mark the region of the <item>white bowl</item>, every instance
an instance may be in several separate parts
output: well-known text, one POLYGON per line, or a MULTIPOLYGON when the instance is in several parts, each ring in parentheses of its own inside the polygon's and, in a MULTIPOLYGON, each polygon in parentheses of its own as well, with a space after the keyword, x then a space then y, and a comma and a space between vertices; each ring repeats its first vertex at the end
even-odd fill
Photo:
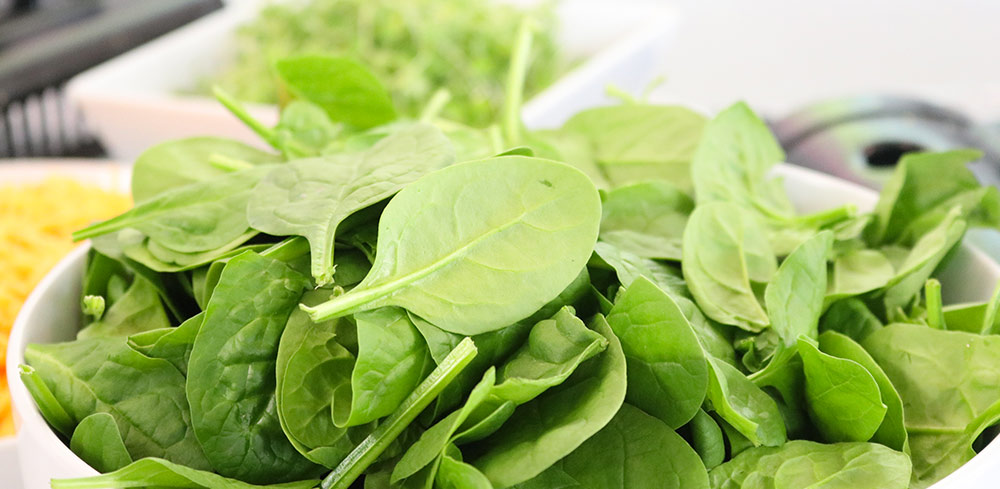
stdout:
MULTIPOLYGON (((23 362, 24 349, 28 343, 46 343, 73 339, 79 326, 78 303, 87 247, 82 245, 70 254, 45 277, 26 302, 14 325, 8 352, 8 369, 14 409, 20 424, 18 435, 25 489, 46 489, 51 478, 88 476, 97 473, 69 450, 46 424, 17 374, 17 366, 23 362)), ((855 203, 861 211, 871 210, 878 196, 869 189, 804 168, 783 165, 776 169, 776 175, 784 177, 788 194, 800 211, 807 212, 826 209, 847 203, 855 203)), ((963 245, 941 276, 946 303, 987 300, 1000 276, 1000 266, 981 251, 969 245, 963 245)), ((931 489, 958 489, 993 488, 1000 479, 1000 439, 994 441, 971 461, 935 485, 931 489)))
MULTIPOLYGON (((233 138, 259 146, 263 144, 258 137, 212 98, 180 95, 181 91, 193 89, 196 83, 229 58, 233 33, 238 26, 255 17, 262 0, 230 1, 226 7, 158 39, 87 71, 71 80, 66 90, 70 101, 81 108, 88 126, 95 131, 113 158, 130 162, 145 149, 164 140, 207 134, 233 138)), ((584 62, 527 103, 522 112, 524 122, 530 129, 556 127, 581 109, 608 103, 604 90, 609 83, 631 92, 640 91, 652 81, 676 19, 671 9, 658 1, 632 0, 625 9, 619 3, 596 0, 561 0, 557 10, 561 27, 558 36, 559 46, 572 58, 584 58, 584 62)), ((247 107, 255 117, 268 124, 276 123, 277 111, 273 106, 252 104, 247 107)), ((533 3, 529 0, 506 0, 510 3, 533 3)))

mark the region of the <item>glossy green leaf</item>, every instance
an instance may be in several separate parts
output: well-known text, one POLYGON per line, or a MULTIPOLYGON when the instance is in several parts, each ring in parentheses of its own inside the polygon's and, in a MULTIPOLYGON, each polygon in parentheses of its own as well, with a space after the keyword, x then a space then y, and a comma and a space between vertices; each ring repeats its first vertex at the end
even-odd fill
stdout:
POLYGON ((698 206, 692 214, 684 233, 684 248, 683 271, 686 282, 697 303, 707 316, 721 323, 736 326, 749 331, 760 331, 770 323, 752 288, 752 282, 770 282, 777 268, 776 260, 765 237, 761 232, 761 227, 754 216, 736 205, 724 202, 719 202, 698 206))
POLYGON ((289 268, 282 262, 248 252, 231 259, 225 269, 205 312, 204 321, 192 348, 188 370, 199 375, 188 375, 186 390, 191 409, 191 419, 199 441, 216 471, 225 476, 256 483, 297 480, 317 473, 317 466, 306 459, 291 445, 280 426, 275 400, 275 366, 280 338, 289 316, 310 282, 305 277, 289 268))
POLYGON ((311 243, 312 274, 318 285, 324 285, 332 281, 334 272, 334 241, 339 224, 351 214, 384 200, 427 173, 451 164, 455 159, 450 143, 436 127, 415 123, 385 137, 368 150, 358 153, 345 153, 329 156, 297 160, 276 168, 265 176, 255 188, 247 206, 248 221, 253 228, 274 235, 302 235, 311 243))
POLYGON ((280 60, 275 65, 275 71, 282 86, 291 96, 311 102, 323 108, 333 121, 341 121, 360 128, 366 128, 379 125, 393 120, 396 114, 389 95, 374 75, 358 62, 348 58, 317 55, 304 55, 280 60))
POLYGON ((499 329, 527 316, 558 295, 576 278, 590 256, 598 233, 600 204, 596 189, 585 175, 566 165, 528 157, 507 156, 455 165, 427 175, 398 193, 385 208, 380 222, 378 249, 372 270, 363 282, 349 292, 307 311, 316 321, 386 305, 400 305, 446 331, 470 335, 499 329))
POLYGON ((663 181, 650 181, 617 188, 606 193, 603 200, 600 239, 644 258, 666 259, 679 261, 682 256, 681 251, 683 232, 688 216, 695 206, 692 199, 672 185, 663 181))
POLYGON ((709 489, 708 475, 699 457, 687 442, 661 421, 628 404, 624 404, 612 420, 602 429, 565 457, 534 478, 512 487, 522 489, 709 489))
POLYGON ((115 420, 113 416, 107 413, 95 413, 83 419, 75 429, 69 445, 72 451, 90 466, 99 472, 104 473, 115 471, 131 463, 132 459, 124 442, 115 420))
POLYGON ((825 231, 814 236, 797 247, 782 263, 778 269, 773 280, 767 286, 764 297, 772 328, 778 335, 786 346, 792 347, 801 334, 814 339, 818 336, 818 323, 823 307, 827 284, 826 263, 833 241, 832 233, 825 231))
POLYGON ((640 276, 617 299, 607 321, 621 342, 628 366, 628 389, 626 397, 628 402, 657 417, 673 429, 682 426, 694 417, 706 396, 709 380, 705 355, 690 325, 675 302, 664 292, 646 278, 640 276))

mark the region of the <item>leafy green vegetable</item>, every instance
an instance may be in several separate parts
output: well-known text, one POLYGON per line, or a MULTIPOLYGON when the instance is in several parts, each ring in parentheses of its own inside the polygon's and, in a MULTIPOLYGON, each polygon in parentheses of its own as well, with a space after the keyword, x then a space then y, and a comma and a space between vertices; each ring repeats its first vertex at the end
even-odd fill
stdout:
POLYGON ((866 487, 875 487, 889 489, 907 489, 912 465, 906 455, 877 444, 859 442, 849 443, 823 444, 796 439, 780 447, 762 447, 748 449, 730 461, 717 467, 710 472, 711 487, 719 489, 786 489, 810 487, 821 487, 825 489, 855 489, 862 483, 866 487))
POLYGON ((604 353, 582 364, 566 381, 530 402, 517 408, 502 430, 488 439, 473 445, 473 451, 480 454, 470 462, 485 474, 494 485, 500 487, 511 486, 535 477, 561 458, 570 453, 603 427, 612 419, 624 400, 626 363, 619 341, 603 317, 597 315, 591 327, 608 340, 608 346, 604 353))
POLYGON ((733 366, 714 359, 709 359, 710 372, 707 398, 715 412, 754 445, 777 446, 786 441, 786 432, 782 417, 774 400, 733 366))
POLYGON ((70 441, 70 449, 93 468, 103 473, 115 471, 131 463, 132 460, 113 416, 106 413, 95 413, 83 419, 77 426, 70 441))
POLYGON ((358 62, 348 58, 340 58, 317 55, 305 55, 282 59, 275 63, 275 72, 281 83, 281 87, 292 97, 306 100, 318 105, 335 121, 342 121, 358 128, 368 128, 389 122, 397 116, 389 95, 375 76, 358 62))
POLYGON ((882 423, 888 407, 883 404, 879 386, 870 372, 863 366, 852 360, 841 358, 822 352, 810 339, 800 338, 798 342, 798 352, 802 360, 805 376, 805 393, 810 416, 827 442, 866 441, 870 439, 882 423))
POLYGON ((684 244, 683 273, 688 286, 698 305, 707 316, 721 323, 733 325, 751 331, 759 331, 769 325, 770 320, 758 301, 752 287, 752 282, 765 283, 771 280, 777 269, 776 260, 753 215, 733 204, 721 202, 697 206, 684 232, 684 244))
POLYGON ((519 489, 577 488, 582 489, 607 489, 611 488, 632 489, 654 487, 661 488, 708 489, 708 478, 705 469, 694 450, 678 435, 661 421, 628 404, 623 404, 620 410, 608 424, 571 453, 534 478, 515 486, 519 489))
POLYGON ((642 257, 681 260, 682 234, 689 214, 693 210, 694 204, 690 197, 666 182, 652 181, 617 188, 606 193, 603 200, 600 239, 642 257))
POLYGON ((452 163, 454 159, 449 141, 433 126, 418 124, 400 130, 384 138, 368 150, 358 154, 345 153, 334 156, 298 160, 274 169, 255 187, 247 209, 250 225, 261 231, 276 235, 302 235, 311 243, 312 274, 318 285, 325 285, 332 281, 334 272, 334 240, 338 225, 350 215, 393 195, 406 185, 427 173, 452 163))
POLYGON ((386 305, 400 305, 447 331, 473 335, 494 330, 521 319, 551 300, 575 278, 590 256, 598 231, 600 207, 596 189, 585 175, 566 165, 527 157, 507 156, 456 165, 425 176, 396 195, 384 211, 380 222, 378 251, 371 272, 356 288, 324 304, 306 309, 316 321, 386 305), (530 264, 521 259, 526 252, 534 256, 530 264), (443 235, 436 232, 442 229, 450 230, 443 235))
POLYGON ((953 471, 974 456, 971 444, 986 427, 1000 420, 996 406, 1000 400, 1000 385, 993 381, 1000 361, 1000 336, 986 336, 956 331, 944 331, 913 324, 892 324, 868 336, 862 344, 884 371, 902 400, 913 463, 913 483, 918 487, 925 487, 953 471))
POLYGON ((248 252, 230 260, 205 311, 204 320, 191 351, 188 370, 199 374, 188 377, 186 387, 194 430, 214 469, 223 475, 253 483, 282 482, 294 480, 317 472, 316 467, 294 449, 281 429, 274 399, 275 367, 279 339, 292 309, 308 286, 308 280, 279 261, 248 252), (259 287, 247 288, 249 282, 255 282, 259 287))
POLYGON ((657 417, 673 429, 682 426, 694 417, 706 396, 709 382, 709 375, 705 355, 688 322, 674 301, 647 279, 640 277, 619 296, 606 320, 621 342, 628 366, 628 389, 626 397, 628 402, 657 417))
POLYGON ((826 287, 826 263, 833 241, 833 234, 825 230, 801 244, 782 262, 773 279, 766 288, 764 297, 772 328, 787 346, 793 346, 801 334, 814 339, 818 334, 818 322, 822 310, 826 287))
MULTIPOLYGON (((66 412, 75 426, 94 413, 106 412, 114 416, 129 454, 135 459, 146 457, 160 457, 197 469, 207 468, 209 464, 192 427, 191 416, 184 390, 184 377, 166 360, 149 358, 129 348, 124 337, 108 337, 80 340, 66 343, 29 345, 25 352, 25 359, 33 369, 29 375, 37 375, 53 395, 52 400, 66 412)), ((54 412, 51 408, 43 411, 54 412)))
POLYGON ((153 487, 169 489, 251 489, 263 488, 274 489, 312 489, 316 484, 317 480, 306 480, 287 483, 264 485, 256 485, 226 478, 210 472, 194 469, 187 466, 156 458, 143 458, 113 472, 96 476, 74 479, 56 479, 51 482, 54 489, 101 489, 109 487, 153 487))
POLYGON ((609 181, 616 186, 647 180, 663 179, 683 190, 691 189, 689 166, 705 125, 704 117, 689 109, 673 106, 637 105, 623 105, 585 110, 571 117, 564 125, 563 132, 579 134, 585 137, 590 144, 595 160, 609 181))

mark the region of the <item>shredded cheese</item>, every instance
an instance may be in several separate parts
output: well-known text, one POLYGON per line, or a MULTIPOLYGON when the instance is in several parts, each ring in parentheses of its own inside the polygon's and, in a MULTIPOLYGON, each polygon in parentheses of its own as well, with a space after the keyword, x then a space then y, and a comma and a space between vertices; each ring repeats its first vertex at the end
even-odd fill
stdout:
POLYGON ((46 273, 67 253, 75 246, 70 237, 71 233, 94 221, 108 218, 127 210, 132 203, 128 197, 83 184, 68 178, 53 177, 40 183, 25 185, 0 185, 0 437, 14 434, 14 429, 7 383, 5 376, 7 340, 16 315, 30 292, 46 273))

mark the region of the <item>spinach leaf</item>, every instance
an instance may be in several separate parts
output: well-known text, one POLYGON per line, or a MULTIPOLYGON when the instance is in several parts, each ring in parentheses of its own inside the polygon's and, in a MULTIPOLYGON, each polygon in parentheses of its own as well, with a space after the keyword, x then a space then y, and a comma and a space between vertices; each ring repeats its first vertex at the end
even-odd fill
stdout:
POLYGON ((917 240, 901 264, 897 268, 897 274, 887 285, 884 291, 883 304, 887 312, 906 305, 920 292, 926 281, 932 274, 951 249, 959 243, 966 229, 966 222, 958 218, 961 209, 956 207, 943 218, 940 223, 917 240))
POLYGON ((443 455, 435 479, 435 487, 442 489, 494 489, 489 480, 475 467, 462 461, 460 454, 454 446, 450 446, 448 451, 443 455))
POLYGON ((643 489, 650 488, 709 489, 708 475, 702 462, 688 443, 661 421, 628 404, 623 404, 620 410, 610 422, 571 453, 534 478, 512 487, 519 489, 613 489, 643 489))
POLYGON ((582 135, 588 139, 593 149, 594 157, 608 179, 615 186, 651 179, 665 179, 684 190, 691 189, 689 166, 705 125, 705 117, 688 109, 674 106, 638 105, 623 105, 589 109, 576 114, 565 123, 563 131, 582 135))
POLYGON ((774 400, 733 366, 709 357, 710 372, 707 398, 712 409, 738 432, 749 440, 753 445, 778 446, 786 441, 786 433, 781 414, 774 400))
POLYGON ((642 257, 675 260, 679 261, 682 256, 681 251, 683 230, 689 215, 695 206, 691 198, 667 182, 659 181, 650 181, 617 188, 603 194, 602 219, 599 239, 642 257))
POLYGON ((194 137, 161 143, 146 150, 137 158, 132 169, 131 193, 136 203, 143 203, 166 191, 202 181, 213 180, 229 172, 212 164, 212 158, 220 156, 251 164, 277 163, 282 160, 279 156, 259 150, 237 141, 214 137, 194 137))
POLYGON ((981 186, 975 176, 965 165, 979 158, 981 153, 975 150, 958 150, 941 153, 922 153, 905 155, 897 165, 897 170, 883 188, 875 210, 875 218, 865 231, 865 236, 869 243, 876 244, 913 241, 957 205, 962 208, 962 218, 972 225, 1000 227, 1000 194, 995 187, 981 186))
POLYGON ((195 340, 204 320, 204 313, 199 313, 175 328, 168 328, 156 329, 128 336, 128 346, 149 357, 165 359, 175 366, 186 377, 189 358, 195 340))
POLYGON ((784 160, 784 153, 765 123, 744 103, 737 103, 719 113, 705 126, 704 133, 692 158, 691 174, 698 206, 712 202, 729 202, 745 209, 753 209, 768 219, 783 221, 791 220, 794 215, 794 210, 778 179, 768 180, 766 175, 774 165, 784 160))
POLYGON ((711 487, 718 489, 787 489, 813 487, 827 489, 855 489, 860 486, 887 489, 905 489, 909 487, 911 465, 907 456, 882 445, 862 442, 823 444, 796 439, 776 448, 768 447, 750 448, 709 472, 711 487))
POLYGON ((129 348, 124 337, 102 337, 64 343, 29 345, 25 352, 25 359, 53 395, 55 400, 77 424, 94 413, 105 412, 113 415, 132 458, 161 457, 194 468, 208 468, 209 464, 195 436, 184 388, 184 378, 176 368, 165 360, 149 358, 129 348))
POLYGON ((279 121, 273 130, 273 137, 278 146, 282 148, 283 153, 291 159, 317 156, 326 148, 335 143, 337 138, 344 130, 343 126, 334 123, 323 109, 317 105, 304 100, 293 100, 282 108, 279 121))
POLYGON ((865 337, 883 327, 882 323, 861 300, 854 298, 848 298, 833 303, 824 314, 820 321, 819 332, 833 331, 843 334, 859 342, 863 341, 865 337))
POLYGON ((395 119, 396 113, 388 93, 375 76, 358 62, 348 58, 317 55, 303 55, 279 60, 275 65, 275 71, 284 90, 293 97, 311 102, 323 108, 332 120, 343 122, 362 129, 380 125, 395 119))
POLYGON ((354 482, 414 420, 422 410, 426 408, 448 383, 454 381, 460 371, 465 368, 476 354, 476 348, 471 339, 465 338, 407 398, 404 402, 367 437, 329 474, 322 480, 321 489, 345 489, 351 486, 354 482))
POLYGON ((764 297, 772 328, 778 335, 786 347, 794 346, 800 334, 815 339, 818 334, 818 321, 822 312, 827 283, 826 272, 826 262, 833 243, 833 234, 828 231, 823 231, 801 244, 782 262, 773 279, 767 286, 764 297))
POLYGON ((123 336, 150 330, 169 327, 170 323, 156 288, 147 280, 140 276, 135 276, 132 283, 123 296, 113 303, 106 311, 100 319, 88 325, 78 333, 77 337, 81 339, 105 336, 123 336))
POLYGON ((860 295, 886 286, 896 274, 893 265, 883 253, 874 249, 856 249, 840 255, 834 259, 825 301, 827 305, 844 298, 860 295))
POLYGON ((752 214, 733 204, 720 202, 698 206, 690 217, 684 232, 684 244, 683 273, 689 289, 705 315, 721 323, 735 326, 750 331, 760 331, 771 323, 752 289, 752 284, 770 282, 778 266, 760 225, 752 214))
POLYGON ((295 480, 317 472, 317 467, 296 451, 282 432, 275 403, 275 365, 279 340, 288 318, 309 283, 307 279, 280 262, 249 251, 229 260, 205 312, 204 321, 191 350, 186 387, 194 430, 213 468, 222 475, 254 483, 295 480))
MULTIPOLYGON (((328 467, 336 466, 371 429, 363 428, 350 430, 336 426, 334 422, 336 408, 347 412, 340 416, 349 415, 351 394, 350 383, 356 357, 342 342, 350 335, 351 321, 347 317, 314 324, 304 311, 293 310, 280 337, 275 365, 275 402, 280 425, 291 444, 308 459, 328 467)), ((303 303, 314 304, 327 299, 328 291, 320 289, 306 292, 301 299, 303 303)))
POLYGON ((945 331, 912 324, 891 324, 869 335, 861 343, 885 372, 902 399, 913 464, 913 483, 920 488, 930 485, 956 469, 974 456, 971 446, 982 430, 999 419, 995 407, 1000 399, 1000 386, 995 382, 996 366, 1000 364, 1000 337, 980 335, 957 331, 945 331))
POLYGON ((866 441, 870 439, 882 423, 888 407, 882 403, 880 389, 873 375, 864 367, 855 361, 834 356, 823 352, 809 339, 802 337, 798 343, 798 352, 802 360, 805 377, 805 390, 808 410, 811 418, 824 439, 829 442, 866 441))
POLYGON ((575 167, 587 175, 599 189, 607 189, 611 186, 602 168, 598 165, 589 139, 582 134, 563 130, 541 130, 532 132, 525 135, 526 142, 534 149, 536 156, 565 162, 575 167))
POLYGON ((311 243, 312 274, 318 285, 326 285, 333 279, 334 241, 338 225, 350 215, 391 196, 410 183, 427 173, 451 164, 455 159, 450 144, 437 128, 421 123, 403 128, 381 140, 365 152, 297 160, 275 168, 257 184, 249 200, 246 213, 252 228, 274 235, 302 235, 311 243))
POLYGON ((355 426, 365 424, 390 414, 399 406, 406 397, 434 367, 434 362, 423 339, 405 311, 399 308, 387 307, 357 314, 355 318, 357 325, 358 353, 351 379, 351 398, 348 402, 349 412, 345 413, 336 408, 333 413, 335 423, 339 426, 355 426))
POLYGON ((67 411, 46 384, 44 380, 34 368, 28 365, 19 365, 19 376, 26 389, 32 397, 41 414, 48 424, 65 437, 69 437, 73 432, 77 423, 67 411))
POLYGON ((726 457, 726 450, 725 441, 722 430, 717 422, 705 411, 700 409, 687 425, 690 436, 691 445, 701 459, 706 468, 710 469, 722 463, 726 457))
POLYGON ((163 192, 116 217, 74 233, 73 240, 80 240, 132 228, 161 245, 181 253, 196 253, 213 250, 226 246, 245 235, 250 227, 245 210, 254 185, 273 167, 267 164, 224 175, 213 180, 197 182, 163 192))
POLYGON ((372 271, 356 288, 319 306, 305 308, 316 321, 387 305, 401 306, 448 332, 471 335, 499 329, 529 315, 557 295, 578 276, 592 251, 599 227, 600 201, 595 187, 582 172, 556 162, 517 156, 507 156, 455 165, 424 176, 397 194, 386 207, 380 220, 378 249, 372 271))
POLYGON ((107 413, 94 413, 83 419, 77 426, 70 441, 70 447, 72 451, 94 469, 102 473, 115 471, 131 463, 132 459, 124 442, 120 431, 113 416, 107 413))
POLYGON ((55 489, 103 489, 109 487, 152 487, 168 489, 311 489, 317 484, 317 480, 305 480, 278 484, 262 485, 249 484, 238 480, 226 478, 211 472, 195 469, 188 466, 156 458, 143 458, 113 472, 101 475, 74 479, 54 479, 51 486, 55 489))
POLYGON ((470 462, 488 477, 495 487, 508 487, 535 477, 557 461, 570 453, 606 425, 620 408, 625 396, 625 358, 618 340, 604 318, 597 315, 591 327, 607 339, 608 347, 602 354, 580 365, 566 381, 530 402, 517 408, 502 430, 481 441, 471 445, 470 452, 478 455, 470 462))
POLYGON ((675 302, 665 293, 644 277, 639 277, 617 299, 607 321, 621 342, 628 366, 628 387, 626 398, 629 402, 660 419, 674 430, 694 418, 706 395, 709 379, 705 355, 690 325, 675 302))
POLYGON ((881 401, 886 407, 885 416, 873 436, 871 440, 887 446, 895 450, 909 454, 909 446, 907 434, 904 422, 904 413, 902 400, 889 378, 872 357, 866 352, 862 346, 849 337, 833 331, 829 331, 820 335, 819 340, 820 351, 839 358, 854 361, 866 369, 873 377, 877 384, 881 397, 881 401))

